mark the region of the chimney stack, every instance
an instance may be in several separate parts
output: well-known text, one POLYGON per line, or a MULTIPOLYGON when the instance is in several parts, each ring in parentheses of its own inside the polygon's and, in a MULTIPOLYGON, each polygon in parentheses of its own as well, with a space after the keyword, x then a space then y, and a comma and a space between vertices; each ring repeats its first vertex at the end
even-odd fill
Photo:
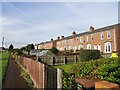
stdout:
POLYGON ((65 38, 63 37, 65 36, 61 36, 61 39, 65 38))
POLYGON ((53 41, 53 38, 50 40, 53 41))
POLYGON ((94 31, 94 27, 92 26, 90 26, 90 30, 88 31, 93 32, 94 31))
POLYGON ((58 40, 60 40, 60 37, 58 35, 58 40))
POLYGON ((76 32, 74 30, 72 34, 74 37, 76 34, 76 32))

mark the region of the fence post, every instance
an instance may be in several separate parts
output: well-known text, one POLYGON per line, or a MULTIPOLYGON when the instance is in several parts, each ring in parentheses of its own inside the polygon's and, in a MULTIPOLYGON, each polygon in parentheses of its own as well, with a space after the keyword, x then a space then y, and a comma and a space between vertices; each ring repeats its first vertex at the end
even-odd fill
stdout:
POLYGON ((75 63, 77 63, 77 55, 74 56, 75 60, 75 63))
POLYGON ((57 89, 62 89, 62 70, 61 69, 57 69, 57 89))
POLYGON ((65 55, 64 60, 64 64, 68 63, 67 62, 67 57, 65 55))

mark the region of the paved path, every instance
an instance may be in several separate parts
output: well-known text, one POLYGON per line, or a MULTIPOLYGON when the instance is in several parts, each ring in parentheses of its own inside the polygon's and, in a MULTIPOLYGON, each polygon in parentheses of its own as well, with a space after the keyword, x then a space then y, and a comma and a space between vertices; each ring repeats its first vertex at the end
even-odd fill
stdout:
POLYGON ((2 88, 3 88, 3 90, 6 88, 27 88, 25 89, 29 88, 22 77, 20 75, 20 70, 19 70, 15 61, 12 57, 10 57, 9 62, 8 68, 6 74, 2 88))

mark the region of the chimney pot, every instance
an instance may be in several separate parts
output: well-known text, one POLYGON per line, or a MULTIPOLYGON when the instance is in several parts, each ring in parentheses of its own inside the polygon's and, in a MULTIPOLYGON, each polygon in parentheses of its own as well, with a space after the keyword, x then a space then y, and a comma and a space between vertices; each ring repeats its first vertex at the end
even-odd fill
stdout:
POLYGON ((64 37, 65 36, 61 36, 62 40, 64 37))
POLYGON ((72 35, 76 35, 76 33, 77 32, 73 31, 72 35))
POLYGON ((94 27, 92 26, 90 26, 90 32, 93 32, 94 31, 94 27))
POLYGON ((53 41, 53 38, 50 40, 53 41))
POLYGON ((60 40, 60 37, 58 37, 58 40, 60 40))

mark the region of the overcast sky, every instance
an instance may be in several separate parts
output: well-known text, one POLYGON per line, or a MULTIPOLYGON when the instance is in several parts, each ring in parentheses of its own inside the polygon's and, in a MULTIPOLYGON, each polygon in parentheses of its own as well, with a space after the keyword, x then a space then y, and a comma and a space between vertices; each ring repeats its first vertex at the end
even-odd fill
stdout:
POLYGON ((51 40, 51 38, 56 39, 57 39, 58 36, 63 36, 61 35, 68 36, 72 34, 72 31, 75 31, 77 33, 88 31, 90 26, 94 26, 95 29, 110 25, 117 24, 118 22, 118 3, 116 2, 69 2, 2 2, 2 13, 0 16, 0 21, 2 21, 2 36, 6 37, 5 38, 5 46, 10 46, 8 45, 12 44, 16 47, 21 47, 26 45, 30 43, 36 44, 42 42, 51 40))

